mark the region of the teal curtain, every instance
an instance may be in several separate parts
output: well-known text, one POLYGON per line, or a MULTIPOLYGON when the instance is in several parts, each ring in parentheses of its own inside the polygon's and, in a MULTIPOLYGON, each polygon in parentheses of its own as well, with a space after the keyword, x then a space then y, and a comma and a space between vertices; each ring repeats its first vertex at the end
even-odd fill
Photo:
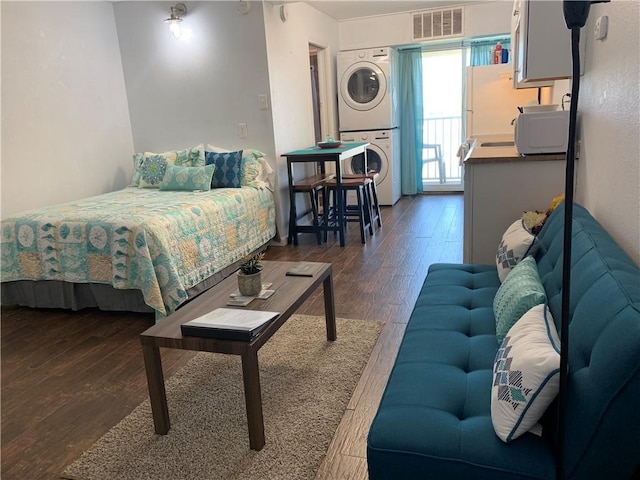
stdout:
POLYGON ((511 63, 511 43, 509 38, 504 38, 502 39, 485 41, 471 42, 470 45, 470 65, 473 66, 488 65, 492 63, 490 54, 492 47, 493 49, 499 40, 503 48, 509 51, 509 58, 508 62, 511 63))
POLYGON ((399 51, 399 77, 400 143, 401 181, 401 191, 403 195, 411 195, 422 192, 422 159, 423 125, 422 62, 422 53, 420 49, 411 49, 399 51))

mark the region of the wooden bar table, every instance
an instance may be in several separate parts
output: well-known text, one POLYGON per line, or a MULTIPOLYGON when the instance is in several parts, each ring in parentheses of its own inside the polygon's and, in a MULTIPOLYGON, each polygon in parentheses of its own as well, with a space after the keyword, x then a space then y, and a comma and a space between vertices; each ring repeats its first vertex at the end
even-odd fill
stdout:
POLYGON ((314 146, 282 154, 287 160, 290 208, 289 223, 289 243, 298 244, 296 227, 297 221, 295 211, 295 196, 293 167, 294 163, 314 163, 319 166, 321 176, 326 174, 326 164, 333 164, 336 183, 336 190, 337 204, 336 221, 334 225, 329 225, 327 221, 317 227, 321 231, 338 231, 340 246, 345 246, 345 222, 342 189, 342 161, 359 154, 364 154, 364 167, 366 172, 367 164, 366 160, 368 142, 356 142, 354 143, 344 143, 335 148, 322 148, 314 146))

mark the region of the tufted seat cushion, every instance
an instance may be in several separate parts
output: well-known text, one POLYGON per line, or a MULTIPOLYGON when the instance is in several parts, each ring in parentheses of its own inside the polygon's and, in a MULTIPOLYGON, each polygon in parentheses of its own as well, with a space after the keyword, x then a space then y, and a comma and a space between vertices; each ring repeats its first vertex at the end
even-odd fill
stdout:
POLYGON ((490 407, 493 363, 497 349, 493 300, 500 284, 495 266, 443 264, 431 266, 411 316, 376 417, 369 433, 368 448, 369 475, 371 479, 420 478, 528 479, 553 477, 555 467, 551 450, 545 440, 528 432, 519 441, 507 446, 496 436, 492 426, 490 407))

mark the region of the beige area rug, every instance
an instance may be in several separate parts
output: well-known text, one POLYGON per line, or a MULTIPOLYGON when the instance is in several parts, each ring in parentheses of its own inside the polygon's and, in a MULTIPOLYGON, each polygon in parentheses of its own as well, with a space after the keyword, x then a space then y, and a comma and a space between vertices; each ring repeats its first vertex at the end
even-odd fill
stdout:
POLYGON ((258 452, 250 450, 249 446, 240 356, 200 353, 174 375, 165 379, 171 426, 167 436, 155 435, 149 400, 145 401, 100 439, 62 474, 62 478, 82 480, 113 479, 172 479, 253 479, 313 479, 345 410, 382 327, 378 322, 337 319, 337 341, 327 342, 324 317, 294 315, 285 324, 259 351, 259 358, 266 442, 265 448, 258 452))

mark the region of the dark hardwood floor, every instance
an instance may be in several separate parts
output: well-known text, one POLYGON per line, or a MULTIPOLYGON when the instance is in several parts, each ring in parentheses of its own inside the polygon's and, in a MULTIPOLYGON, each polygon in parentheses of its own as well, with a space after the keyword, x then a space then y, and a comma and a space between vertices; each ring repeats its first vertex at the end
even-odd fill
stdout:
MULTIPOLYGON (((2 480, 57 479, 62 470, 147 397, 147 387, 138 335, 153 324, 153 315, 101 312, 93 309, 76 312, 3 307, 1 313, 1 476, 2 480)), ((270 247, 265 259, 323 261, 333 263, 336 309, 338 317, 383 321, 385 326, 322 465, 315 479, 366 479, 366 433, 383 389, 407 320, 430 264, 440 262, 462 262, 463 201, 461 194, 403 197, 394 207, 383 208, 383 225, 363 246, 356 225, 350 225, 346 246, 341 248, 331 236, 327 244, 317 245, 312 235, 300 235, 300 246, 270 247)), ((190 352, 162 349, 165 378, 184 365, 194 354, 190 352)), ((304 303, 297 313, 323 315, 322 295, 318 292, 304 303)))

